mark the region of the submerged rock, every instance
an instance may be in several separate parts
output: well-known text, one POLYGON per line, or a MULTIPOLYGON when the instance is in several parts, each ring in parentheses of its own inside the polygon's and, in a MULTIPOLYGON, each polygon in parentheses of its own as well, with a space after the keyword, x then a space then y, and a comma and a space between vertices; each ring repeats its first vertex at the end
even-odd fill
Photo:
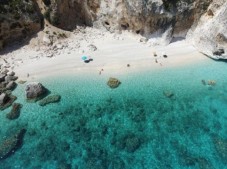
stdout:
POLYGON ((227 163, 227 140, 217 136, 213 137, 213 142, 216 150, 221 159, 225 162, 226 165, 227 163))
POLYGON ((133 134, 127 134, 122 137, 120 135, 120 138, 114 138, 118 140, 113 140, 113 142, 112 143, 116 145, 116 147, 122 150, 124 150, 131 153, 131 152, 135 152, 141 145, 142 144, 141 139, 137 136, 133 134))
POLYGON ((164 91, 163 93, 167 98, 171 98, 174 97, 174 93, 170 91, 164 91))
POLYGON ((23 129, 19 131, 11 136, 6 138, 5 140, 1 141, 0 146, 0 160, 6 158, 16 151, 22 144, 23 138, 26 131, 27 130, 23 129))
POLYGON ((111 88, 116 88, 122 83, 116 78, 111 78, 113 77, 109 78, 108 83, 107 81, 107 85, 111 88))
POLYGON ((18 82, 19 84, 23 84, 27 82, 23 80, 19 80, 18 82))
POLYGON ((32 82, 28 84, 27 85, 25 89, 26 94, 26 98, 29 100, 38 100, 47 93, 47 90, 41 83, 37 82, 32 82))
POLYGON ((215 86, 216 85, 216 81, 214 80, 208 80, 207 84, 211 86, 215 86))
POLYGON ((206 85, 206 81, 205 80, 201 80, 201 83, 204 85, 206 85))
POLYGON ((12 106, 12 108, 10 112, 6 115, 7 118, 11 120, 17 119, 20 115, 20 110, 22 106, 22 105, 18 103, 14 103, 12 106))
POLYGON ((44 106, 51 103, 55 103, 60 101, 61 97, 60 95, 51 95, 53 96, 48 96, 40 101, 39 104, 40 106, 44 106))

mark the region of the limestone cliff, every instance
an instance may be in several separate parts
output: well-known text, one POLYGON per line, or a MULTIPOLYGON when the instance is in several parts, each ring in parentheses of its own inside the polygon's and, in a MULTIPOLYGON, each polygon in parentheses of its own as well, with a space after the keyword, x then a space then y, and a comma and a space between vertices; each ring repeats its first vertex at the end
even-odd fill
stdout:
MULTIPOLYGON (((218 0, 214 1, 210 0, 128 0, 35 0, 9 0, 11 1, 1 0, 0 3, 1 14, 0 15, 1 22, 0 43, 8 43, 12 40, 36 32, 41 29, 42 17, 38 14, 42 14, 46 21, 59 28, 66 30, 74 30, 78 25, 93 26, 100 29, 106 29, 112 32, 125 30, 129 30, 142 35, 150 39, 160 37, 165 45, 171 42, 172 38, 179 37, 185 38, 188 33, 188 39, 192 38, 192 42, 203 52, 206 54, 211 55, 216 52, 223 52, 226 40, 225 18, 227 7, 225 0, 218 0), (205 52, 207 44, 209 44, 209 52, 205 52)), ((161 44, 161 42, 157 42, 156 44, 161 44)))
POLYGON ((194 45, 199 51, 215 59, 227 59, 227 52, 226 54, 227 48, 227 4, 226 0, 217 0, 212 3, 209 8, 206 14, 203 15, 200 20, 197 26, 192 28, 189 32, 188 34, 188 38, 194 45))
POLYGON ((46 10, 44 16, 53 24, 58 27, 65 29, 73 29, 76 25, 80 24, 89 25, 89 26, 93 25, 100 28, 103 27, 111 31, 118 30, 123 30, 128 29, 146 36, 150 36, 153 33, 157 33, 161 34, 170 28, 174 36, 184 36, 193 23, 197 21, 204 12, 205 12, 211 1, 212 0, 189 0, 191 1, 185 0, 101 0, 57 0, 43 0, 46 10))
POLYGON ((26 38, 24 37, 30 36, 34 33, 39 31, 41 28, 42 24, 42 20, 40 15, 39 14, 39 10, 36 3, 30 0, 1 0, 0 3, 0 49, 5 45, 10 43, 16 40, 26 38))

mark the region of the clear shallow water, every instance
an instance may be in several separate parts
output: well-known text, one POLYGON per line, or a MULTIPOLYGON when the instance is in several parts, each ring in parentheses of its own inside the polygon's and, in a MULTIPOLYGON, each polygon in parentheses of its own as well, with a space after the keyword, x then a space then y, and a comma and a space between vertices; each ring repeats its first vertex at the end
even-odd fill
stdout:
POLYGON ((24 103, 19 119, 12 121, 6 120, 5 115, 10 109, 0 113, 0 134, 1 138, 20 128, 27 128, 22 147, 9 157, 0 161, 0 168, 31 168, 56 169, 61 168, 84 169, 197 169, 224 169, 227 164, 227 80, 226 76, 227 68, 226 63, 210 61, 179 68, 172 68, 155 71, 147 71, 116 76, 122 83, 119 88, 112 90, 105 84, 110 76, 104 74, 101 76, 97 75, 71 76, 40 80, 52 93, 61 95, 62 99, 60 103, 40 107, 35 103, 25 103, 23 90, 25 85, 19 85, 14 93, 18 98, 17 102, 24 103), (213 87, 205 86, 201 83, 201 79, 208 80, 214 80, 218 83, 213 87), (174 93, 174 98, 168 98, 162 93, 169 90, 174 93))

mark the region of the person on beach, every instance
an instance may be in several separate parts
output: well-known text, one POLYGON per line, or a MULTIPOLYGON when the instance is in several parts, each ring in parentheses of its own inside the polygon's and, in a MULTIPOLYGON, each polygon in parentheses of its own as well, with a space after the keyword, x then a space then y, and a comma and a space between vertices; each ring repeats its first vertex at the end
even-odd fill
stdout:
POLYGON ((104 71, 104 69, 102 69, 99 71, 99 75, 101 75, 102 71, 104 71))

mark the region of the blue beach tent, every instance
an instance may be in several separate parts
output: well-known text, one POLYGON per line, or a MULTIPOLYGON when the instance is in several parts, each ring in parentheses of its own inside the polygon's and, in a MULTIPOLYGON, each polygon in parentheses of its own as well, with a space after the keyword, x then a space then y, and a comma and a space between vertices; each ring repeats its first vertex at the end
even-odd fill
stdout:
POLYGON ((87 56, 83 56, 80 58, 84 61, 87 60, 87 56))

